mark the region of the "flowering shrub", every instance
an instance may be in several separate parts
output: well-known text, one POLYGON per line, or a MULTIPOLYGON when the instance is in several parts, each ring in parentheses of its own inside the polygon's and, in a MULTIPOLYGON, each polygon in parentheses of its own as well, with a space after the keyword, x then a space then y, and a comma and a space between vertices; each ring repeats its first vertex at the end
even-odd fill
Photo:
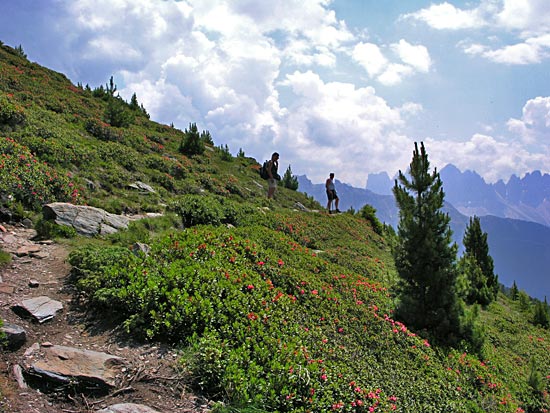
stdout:
POLYGON ((6 129, 10 130, 24 123, 26 118, 25 113, 22 107, 13 102, 10 95, 0 94, 0 130, 6 129))
POLYGON ((60 175, 57 171, 46 164, 38 161, 28 149, 9 138, 0 138, 0 194, 11 196, 13 200, 21 202, 26 207, 36 210, 46 203, 57 201, 68 201, 77 202, 79 198, 79 192, 67 175, 60 175))
MULTIPOLYGON (((391 305, 385 286, 368 276, 349 272, 298 243, 289 235, 262 227, 247 226, 230 230, 220 227, 200 226, 164 236, 151 243, 149 255, 136 256, 121 248, 93 248, 71 254, 70 262, 76 269, 77 283, 97 308, 120 315, 127 330, 146 339, 185 343, 188 349, 182 363, 194 378, 194 384, 210 396, 241 407, 260 407, 268 411, 294 412, 335 411, 345 412, 440 411, 471 412, 485 401, 506 396, 503 386, 475 386, 476 381, 493 382, 490 372, 478 366, 457 377, 453 368, 455 361, 440 354, 424 339, 409 331, 406 326, 391 318, 391 305), (459 395, 475 388, 469 400, 459 395)), ((509 404, 494 411, 513 411, 514 401, 510 400, 509 404)))

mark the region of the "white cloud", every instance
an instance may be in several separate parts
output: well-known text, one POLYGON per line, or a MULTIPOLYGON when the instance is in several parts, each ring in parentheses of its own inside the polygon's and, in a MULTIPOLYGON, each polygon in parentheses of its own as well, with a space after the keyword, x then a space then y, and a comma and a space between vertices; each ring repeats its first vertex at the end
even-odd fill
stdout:
POLYGON ((410 14, 403 15, 401 19, 409 19, 423 21, 431 27, 438 30, 446 29, 450 30, 467 29, 482 27, 487 24, 480 14, 479 9, 462 10, 449 3, 445 2, 440 4, 433 4, 429 7, 410 14))
POLYGON ((479 44, 463 45, 463 50, 468 54, 475 55, 479 55, 498 63, 502 63, 512 65, 524 65, 538 63, 550 56, 550 33, 539 37, 529 38, 522 42, 511 45, 505 46, 499 49, 491 50, 487 47, 479 44))
POLYGON ((406 77, 413 73, 413 69, 411 66, 400 64, 390 64, 380 76, 376 79, 386 86, 392 86, 398 84, 406 77))
POLYGON ((426 47, 422 45, 413 45, 409 43, 402 38, 399 42, 392 45, 392 48, 398 55, 403 62, 411 66, 415 69, 421 72, 428 72, 430 68, 431 64, 431 59, 428 51, 426 47))
POLYGON ((504 0, 502 10, 495 15, 495 20, 498 25, 508 29, 519 30, 523 32, 536 33, 544 33, 550 31, 550 8, 547 0, 504 0))
POLYGON ((530 144, 536 143, 540 146, 544 147, 550 145, 550 97, 537 97, 528 101, 524 106, 522 110, 522 115, 521 119, 517 119, 511 118, 507 123, 508 129, 515 134, 519 135, 524 142, 530 144))
POLYGON ((404 78, 412 75, 416 72, 428 72, 431 65, 431 59, 428 51, 426 47, 422 45, 413 45, 402 39, 398 42, 389 46, 402 63, 391 63, 384 55, 378 45, 371 43, 365 43, 361 42, 355 45, 351 52, 352 58, 363 67, 371 78, 375 78, 381 83, 387 86, 393 86, 402 82, 404 78))
MULTIPOLYGON (((403 125, 401 114, 402 109, 390 107, 385 100, 375 94, 372 87, 358 88, 348 83, 332 82, 326 83, 315 73, 310 72, 296 72, 287 76, 283 84, 292 90, 293 96, 293 103, 283 121, 283 129, 279 142, 284 143, 287 153, 281 153, 282 159, 287 158, 293 166, 293 170, 299 170, 315 181, 322 181, 329 169, 337 172, 340 180, 359 186, 363 186, 365 177, 369 170, 399 169, 407 159, 408 153, 403 153, 403 147, 408 148, 410 141, 398 132, 403 125), (301 165, 298 169, 294 165, 301 165)), ((411 103, 403 111, 419 109, 411 103)))
POLYGON ((474 134, 469 141, 459 143, 455 141, 445 141, 430 139, 426 139, 425 144, 431 163, 440 169, 451 162, 461 170, 472 169, 482 175, 487 182, 493 182, 513 174, 520 175, 533 170, 550 170, 550 160, 547 153, 537 152, 530 152, 519 142, 500 141, 491 136, 480 134, 474 134), (452 152, 448 149, 452 147, 452 152))
POLYGON ((387 66, 388 62, 377 45, 372 43, 366 43, 360 42, 353 48, 352 55, 353 59, 366 69, 369 76, 373 77, 382 72, 383 69, 387 66))
POLYGON ((421 21, 433 28, 439 30, 467 30, 478 29, 477 34, 483 38, 483 42, 487 43, 487 31, 497 32, 499 36, 495 38, 504 44, 497 48, 482 43, 469 40, 458 43, 465 53, 486 58, 494 62, 512 65, 523 65, 539 63, 550 56, 550 8, 547 0, 481 0, 477 7, 464 10, 456 7, 446 2, 439 4, 433 4, 429 7, 401 17, 403 19, 421 21), (504 36, 505 32, 515 40, 511 41, 504 36))

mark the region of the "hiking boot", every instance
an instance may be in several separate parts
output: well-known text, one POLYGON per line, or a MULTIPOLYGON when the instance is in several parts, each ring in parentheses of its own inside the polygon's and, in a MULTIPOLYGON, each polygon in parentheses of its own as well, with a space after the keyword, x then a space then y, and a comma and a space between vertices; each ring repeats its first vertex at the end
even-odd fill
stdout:
POLYGON ((336 209, 335 212, 340 213, 342 212, 338 209, 336 209))

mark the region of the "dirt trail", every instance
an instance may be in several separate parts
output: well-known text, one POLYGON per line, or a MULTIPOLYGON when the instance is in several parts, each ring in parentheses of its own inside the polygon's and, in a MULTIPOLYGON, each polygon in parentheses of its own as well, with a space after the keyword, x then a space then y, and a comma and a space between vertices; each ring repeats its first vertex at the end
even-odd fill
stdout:
POLYGON ((174 369, 178 356, 174 349, 161 345, 143 345, 123 336, 117 329, 103 326, 100 320, 94 320, 82 313, 73 302, 74 297, 67 281, 71 266, 67 263, 68 250, 62 245, 53 242, 39 243, 32 240, 36 234, 34 230, 16 226, 0 224, 0 246, 4 251, 12 253, 12 262, 0 269, 0 316, 5 322, 23 327, 27 333, 27 342, 18 350, 13 352, 1 351, 0 359, 0 413, 61 413, 93 412, 117 403, 139 403, 162 412, 192 412, 203 413, 208 411, 208 402, 195 396, 188 390, 186 376, 174 369), (34 343, 49 343, 102 352, 122 357, 127 363, 117 389, 102 395, 81 394, 67 388, 43 391, 33 388, 22 389, 18 385, 12 368, 20 362, 23 352, 34 343), (63 303, 64 308, 51 320, 42 324, 21 318, 11 310, 11 306, 25 300, 43 295, 63 303), (39 245, 40 251, 32 255, 17 256, 18 249, 25 245, 39 245))

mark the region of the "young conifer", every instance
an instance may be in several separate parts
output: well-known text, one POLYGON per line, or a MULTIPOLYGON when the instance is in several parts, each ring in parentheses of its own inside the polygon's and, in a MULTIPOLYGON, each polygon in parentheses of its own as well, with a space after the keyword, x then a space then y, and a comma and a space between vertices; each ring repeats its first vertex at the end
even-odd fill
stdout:
POLYGON ((487 240, 487 234, 482 231, 479 217, 475 216, 471 217, 463 239, 463 244, 465 248, 465 257, 473 259, 481 271, 483 277, 474 277, 470 273, 471 288, 469 299, 470 303, 477 302, 483 305, 487 305, 496 298, 499 289, 498 282, 498 277, 494 273, 494 265, 492 257, 489 254, 489 248, 487 240))
POLYGON ((457 247, 453 241, 449 215, 442 211, 444 196, 441 179, 436 169, 430 174, 428 156, 422 142, 419 148, 416 142, 408 178, 400 171, 393 190, 399 210, 398 241, 395 251, 395 262, 401 281, 397 316, 410 327, 418 331, 425 330, 435 339, 443 343, 452 344, 457 343, 460 333, 460 308, 455 292, 457 273, 455 264, 457 247))

